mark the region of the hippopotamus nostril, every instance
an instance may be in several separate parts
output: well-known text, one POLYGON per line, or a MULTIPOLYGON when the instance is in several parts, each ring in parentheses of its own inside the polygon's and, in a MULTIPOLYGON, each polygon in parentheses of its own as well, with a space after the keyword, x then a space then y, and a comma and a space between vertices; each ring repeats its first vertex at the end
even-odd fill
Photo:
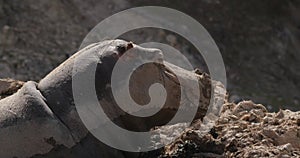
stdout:
POLYGON ((133 49, 133 42, 130 41, 127 45, 127 50, 131 49, 132 47, 133 49))

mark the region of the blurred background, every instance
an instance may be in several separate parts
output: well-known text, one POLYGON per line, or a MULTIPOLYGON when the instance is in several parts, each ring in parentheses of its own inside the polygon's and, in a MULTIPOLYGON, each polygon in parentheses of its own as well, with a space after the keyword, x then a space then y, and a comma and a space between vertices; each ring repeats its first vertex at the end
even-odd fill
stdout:
MULTIPOLYGON (((115 13, 132 7, 149 5, 170 7, 183 12, 194 18, 205 27, 214 39, 222 54, 227 72, 228 89, 231 101, 237 101, 250 99, 257 103, 261 103, 267 106, 272 112, 281 109, 300 110, 300 0, 253 0, 249 1, 231 0, 190 0, 186 1, 178 0, 146 0, 141 1, 127 0, 87 0, 83 1, 77 0, 0 0, 0 78, 12 78, 25 81, 30 80, 38 81, 70 56, 76 52, 87 33, 98 23, 105 18, 115 13)), ((153 41, 165 43, 173 46, 182 52, 197 67, 206 70, 205 63, 200 56, 196 55, 195 48, 187 41, 175 33, 164 30, 149 28, 132 31, 124 34, 122 38, 138 43, 153 41)))

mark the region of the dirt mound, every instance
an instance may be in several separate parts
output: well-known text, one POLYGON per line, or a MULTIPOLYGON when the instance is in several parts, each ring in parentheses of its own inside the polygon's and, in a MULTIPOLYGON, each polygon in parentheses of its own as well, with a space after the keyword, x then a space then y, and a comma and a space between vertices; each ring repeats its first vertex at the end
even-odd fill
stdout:
POLYGON ((289 110, 281 110, 276 113, 269 113, 264 106, 260 104, 256 104, 251 101, 244 101, 237 104, 229 103, 224 104, 222 114, 214 126, 209 133, 202 132, 198 127, 201 121, 197 122, 175 142, 165 148, 163 157, 239 157, 243 158, 248 157, 300 157, 300 112, 293 112, 289 110))

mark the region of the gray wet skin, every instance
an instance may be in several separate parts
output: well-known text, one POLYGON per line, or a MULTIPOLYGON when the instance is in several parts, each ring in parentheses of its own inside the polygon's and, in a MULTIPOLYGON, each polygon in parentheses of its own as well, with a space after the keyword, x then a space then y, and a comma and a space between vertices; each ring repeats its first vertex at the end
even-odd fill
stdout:
MULTIPOLYGON (((199 89, 203 92, 210 92, 212 87, 210 78, 203 75, 196 75, 194 72, 188 71, 170 63, 163 61, 162 52, 157 49, 143 48, 137 45, 121 40, 110 40, 92 44, 81 50, 75 54, 51 72, 38 83, 30 81, 25 83, 23 87, 16 93, 6 98, 0 100, 0 157, 61 157, 72 157, 76 158, 83 157, 133 157, 137 153, 121 151, 106 145, 94 137, 86 128, 79 117, 74 102, 72 88, 73 84, 72 78, 85 75, 90 69, 91 65, 96 65, 94 75, 97 98, 106 114, 116 124, 123 128, 135 131, 143 131, 148 130, 155 126, 164 125, 178 112, 179 108, 181 89, 177 77, 182 78, 186 82, 196 81, 200 82, 199 89), (110 92, 110 82, 113 69, 117 61, 138 64, 137 57, 141 60, 146 60, 154 61, 154 64, 143 66, 143 71, 138 70, 131 76, 134 83, 130 88, 132 88, 130 95, 134 96, 138 103, 144 103, 148 98, 148 89, 150 85, 157 81, 163 84, 168 94, 166 100, 164 107, 160 109, 159 115, 155 115, 146 119, 129 116, 126 112, 116 108, 118 105, 113 101, 114 97, 110 92), (79 69, 73 69, 74 62, 79 69), (174 72, 171 72, 167 67, 171 67, 174 72), (75 60, 83 56, 80 60, 75 60)), ((200 98, 195 102, 185 99, 180 109, 187 116, 192 116, 192 118, 203 118, 207 111, 211 97, 200 93, 200 98), (197 112, 195 116, 192 113, 197 112), (192 110, 195 108, 199 110, 192 110)), ((193 97, 199 95, 194 85, 187 84, 184 87, 184 94, 193 97)), ((97 120, 98 128, 105 129, 105 125, 109 122, 101 120, 97 120)), ((220 89, 225 90, 223 86, 219 86, 220 90, 214 86, 215 92, 221 92, 220 89)), ((181 118, 173 123, 190 121, 181 118)), ((109 133, 112 137, 116 138, 116 135, 109 133)), ((219 98, 213 101, 219 102, 219 98)), ((129 144, 133 143, 129 141, 125 142, 129 144)), ((149 110, 156 110, 151 107, 149 110)), ((82 105, 87 105, 85 101, 82 105)), ((158 141, 153 137, 154 141, 158 141)))
POLYGON ((46 100, 37 88, 37 82, 29 81, 16 93, 4 99, 0 100, 0 144, 1 148, 0 153, 0 157, 28 157, 38 153, 42 154, 47 152, 53 148, 53 144, 50 142, 54 140, 57 144, 61 144, 67 147, 75 146, 75 142, 72 137, 71 133, 68 129, 56 116, 47 105, 46 100))
POLYGON ((98 62, 95 77, 97 93, 102 91, 110 81, 112 70, 116 62, 129 48, 133 54, 124 61, 130 60, 130 57, 140 57, 135 53, 142 52, 147 52, 154 53, 153 58, 158 62, 162 62, 162 54, 160 50, 154 49, 143 48, 129 42, 121 40, 109 40, 90 45, 75 54, 51 72, 38 83, 31 81, 27 82, 18 92, 4 99, 0 100, 0 157, 29 157, 38 154, 43 154, 48 152, 56 145, 62 144, 67 147, 72 147, 87 135, 88 131, 82 123, 76 111, 72 94, 72 75, 80 75, 80 71, 72 74, 73 65, 76 57, 81 54, 96 53, 98 58, 90 58, 85 60, 85 64, 80 68, 83 72, 91 63, 98 62))
POLYGON ((162 61, 162 55, 161 51, 157 49, 153 49, 143 48, 139 46, 126 41, 120 40, 109 40, 90 45, 80 51, 71 57, 50 73, 43 79, 42 79, 38 85, 38 88, 46 99, 47 100, 47 104, 58 117, 69 129, 72 133, 74 140, 78 141, 84 137, 87 133, 86 129, 82 123, 76 111, 73 99, 72 92, 72 76, 81 75, 81 72, 84 72, 93 63, 98 63, 97 68, 95 74, 95 83, 97 94, 100 98, 103 94, 100 94, 110 81, 112 71, 116 62, 128 49, 130 54, 129 61, 131 57, 139 57, 139 53, 145 52, 151 54, 153 54, 153 58, 158 61, 162 61), (81 71, 76 72, 72 72, 73 65, 77 56, 87 54, 96 54, 97 58, 84 58, 84 64, 79 63, 81 71))

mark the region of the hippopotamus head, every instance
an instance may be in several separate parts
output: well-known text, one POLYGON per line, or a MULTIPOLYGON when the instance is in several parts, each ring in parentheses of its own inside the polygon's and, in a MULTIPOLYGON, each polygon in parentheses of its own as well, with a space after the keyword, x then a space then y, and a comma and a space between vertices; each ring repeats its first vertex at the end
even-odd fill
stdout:
MULTIPOLYGON (((38 88, 46 99, 48 105, 61 120, 73 131, 74 137, 80 140, 87 132, 86 128, 83 126, 81 121, 78 116, 74 103, 72 88, 72 78, 78 76, 84 76, 91 69, 96 66, 96 72, 91 72, 95 77, 95 86, 99 100, 103 95, 104 90, 110 83, 112 72, 117 61, 123 62, 127 62, 143 60, 152 60, 156 62, 161 63, 163 59, 162 52, 158 49, 141 47, 133 43, 122 40, 107 40, 101 42, 92 44, 84 48, 72 56, 51 72, 38 83, 38 88)), ((83 82, 89 82, 88 80, 83 82)))

